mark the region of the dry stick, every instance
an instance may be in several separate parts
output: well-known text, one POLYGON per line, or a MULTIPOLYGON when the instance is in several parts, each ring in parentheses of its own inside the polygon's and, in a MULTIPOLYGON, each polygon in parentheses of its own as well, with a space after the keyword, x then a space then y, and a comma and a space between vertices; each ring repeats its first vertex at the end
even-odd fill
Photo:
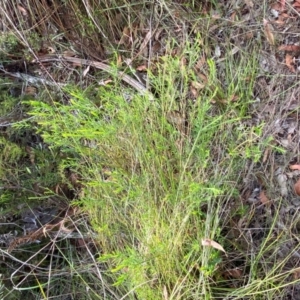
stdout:
MULTIPOLYGON (((39 58, 32 61, 34 63, 51 62, 55 61, 59 62, 61 61, 65 61, 78 64, 85 66, 91 66, 104 71, 112 75, 116 75, 116 73, 115 69, 104 63, 90 60, 73 57, 65 56, 42 56, 44 57, 39 57, 39 58)), ((119 78, 128 84, 136 90, 142 95, 146 95, 150 97, 148 98, 153 101, 154 97, 152 93, 148 91, 146 87, 136 80, 120 71, 117 71, 117 74, 121 77, 119 78)))
POLYGON ((29 258, 25 261, 22 261, 18 259, 12 255, 8 252, 1 249, 0 248, 0 252, 4 254, 13 260, 18 262, 21 263, 21 266, 19 267, 11 274, 10 279, 10 280, 13 285, 13 289, 17 290, 21 290, 23 289, 18 287, 26 280, 26 279, 28 275, 30 275, 34 270, 38 269, 47 271, 47 268, 44 268, 37 266, 40 264, 47 258, 47 255, 45 255, 42 259, 38 264, 38 265, 35 265, 28 263, 28 262, 40 253, 40 252, 48 247, 48 244, 46 245, 40 249, 29 258), (15 274, 24 266, 28 266, 32 269, 27 276, 25 276, 22 280, 15 285, 14 280, 13 281, 15 274))

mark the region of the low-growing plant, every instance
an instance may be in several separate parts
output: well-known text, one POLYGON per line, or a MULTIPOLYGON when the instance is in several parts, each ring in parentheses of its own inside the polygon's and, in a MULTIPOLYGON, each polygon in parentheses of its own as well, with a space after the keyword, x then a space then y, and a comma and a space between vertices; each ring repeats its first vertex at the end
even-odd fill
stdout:
MULTIPOLYGON (((240 101, 219 106, 214 100, 217 91, 211 88, 216 85, 216 75, 208 74, 212 84, 208 83, 208 88, 193 101, 188 99, 190 78, 194 78, 193 65, 200 54, 198 45, 194 50, 191 44, 189 50, 182 55, 189 65, 180 66, 181 58, 167 56, 157 67, 156 73, 151 75, 152 85, 158 95, 155 100, 136 94, 128 101, 126 94, 131 93, 120 86, 101 86, 95 98, 91 97, 92 93, 70 88, 66 90, 70 98, 68 103, 35 101, 27 101, 36 129, 50 148, 66 155, 62 165, 79 173, 84 187, 79 201, 89 213, 92 222, 99 235, 99 241, 103 253, 99 259, 110 267, 109 275, 115 287, 121 291, 123 298, 158 299, 164 291, 170 299, 196 298, 209 299, 214 295, 209 283, 217 273, 218 266, 225 257, 216 250, 201 246, 201 240, 205 238, 221 241, 220 221, 232 196, 236 195, 235 187, 239 179, 236 175, 237 170, 243 166, 245 158, 238 149, 243 149, 248 157, 260 154, 258 147, 254 154, 254 142, 249 140, 246 131, 240 136, 239 127, 243 120, 246 105, 243 99, 251 96, 244 91, 240 101), (170 115, 176 111, 181 127, 170 119, 170 115), (232 144, 238 151, 228 151, 227 145, 232 144), (244 108, 239 110, 239 103, 244 108)), ((215 67, 211 60, 208 71, 212 73, 215 67)), ((249 77, 255 70, 249 66, 249 77)), ((240 92, 237 86, 234 91, 238 96, 240 92)), ((237 72, 245 68, 241 65, 237 72)))

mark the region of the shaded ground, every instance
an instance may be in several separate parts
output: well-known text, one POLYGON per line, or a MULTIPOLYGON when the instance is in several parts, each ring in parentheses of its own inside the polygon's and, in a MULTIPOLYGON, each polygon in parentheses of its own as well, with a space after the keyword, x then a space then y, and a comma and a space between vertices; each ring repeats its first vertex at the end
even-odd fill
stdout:
MULTIPOLYGON (((245 87, 254 81, 253 94, 240 130, 252 129, 252 134, 245 138, 248 147, 237 149, 245 161, 236 183, 239 193, 225 209, 221 231, 227 255, 218 266, 218 272, 211 277, 211 286, 233 289, 229 297, 215 291, 215 299, 300 299, 299 272, 299 216, 300 190, 298 180, 300 172, 299 149, 299 115, 298 56, 300 52, 298 40, 299 14, 299 2, 266 2, 257 4, 249 0, 234 3, 226 1, 214 2, 181 1, 138 4, 114 3, 111 10, 106 4, 95 1, 72 1, 66 5, 60 1, 34 1, 15 5, 14 1, 7 1, 0 11, 3 19, 0 44, 2 64, 1 75, 2 104, 0 122, 2 150, 1 187, 4 223, 16 223, 35 224, 40 211, 50 211, 54 205, 49 200, 40 207, 35 201, 25 202, 32 210, 36 209, 34 221, 26 219, 21 213, 20 200, 44 196, 49 192, 50 198, 63 203, 62 208, 54 214, 71 223, 72 232, 86 234, 90 225, 83 213, 68 215, 70 202, 79 200, 83 185, 80 176, 69 169, 61 169, 62 154, 43 151, 49 147, 34 128, 14 129, 10 126, 28 118, 25 107, 19 99, 42 99, 47 103, 58 99, 62 103, 68 103, 68 95, 60 88, 64 84, 74 83, 92 97, 95 93, 89 86, 96 82, 103 85, 113 84, 109 72, 93 67, 93 61, 116 65, 136 82, 148 88, 154 97, 159 97, 159 89, 151 84, 151 78, 147 78, 147 72, 155 73, 161 60, 166 59, 168 55, 181 57, 180 66, 189 65, 182 54, 187 48, 186 43, 199 43, 199 51, 193 67, 198 77, 187 87, 177 87, 187 89, 188 99, 176 99, 180 108, 192 106, 196 98, 206 93, 206 89, 216 91, 211 101, 217 109, 227 106, 244 99, 240 87, 245 87), (237 73, 234 81, 228 82, 225 77, 228 71, 234 74, 237 65, 245 63, 245 68, 253 69, 253 78, 243 77, 243 73, 237 73), (254 297, 260 279, 265 290, 274 290, 269 294, 254 297), (65 60, 64 56, 85 59, 90 62, 91 66, 65 60), (9 197, 19 210, 11 211, 5 203, 9 197), (210 80, 212 70, 208 61, 215 62, 215 82, 210 80), (244 287, 247 292, 245 297, 233 291, 244 287), (258 64, 246 64, 253 56, 258 64)), ((37 253, 45 258, 49 253, 70 247, 78 247, 93 252, 97 246, 91 240, 66 238, 63 245, 55 244, 56 250, 38 247, 37 253)), ((174 112, 169 117, 182 135, 188 135, 186 120, 182 121, 182 115, 174 112)), ((93 257, 78 257, 79 265, 82 261, 100 268, 93 257)), ((29 266, 9 263, 10 269, 19 271, 29 266)), ((65 264, 62 255, 57 255, 57 271, 65 264)), ((40 225, 61 225, 61 220, 51 220, 40 225)), ((217 148, 211 155, 222 156, 225 148, 217 148)), ((11 241, 3 241, 4 247, 13 248, 11 241)), ((38 225, 33 232, 43 238, 38 225)), ((16 228, 9 228, 0 232, 6 235, 16 228)), ((50 226, 49 237, 53 239, 54 228, 50 226)), ((114 299, 120 297, 114 294, 112 287, 110 298, 114 299)), ((84 299, 79 294, 71 299, 84 299)), ((13 271, 6 271, 7 279, 13 271)), ((11 286, 20 286, 12 280, 11 286)), ((128 83, 119 79, 126 88, 128 83)), ((64 292, 70 295, 71 287, 64 292)), ((94 290, 101 289, 95 283, 94 290)), ((200 269, 195 268, 196 277, 200 269)), ((4 261, 3 268, 8 266, 4 261)))

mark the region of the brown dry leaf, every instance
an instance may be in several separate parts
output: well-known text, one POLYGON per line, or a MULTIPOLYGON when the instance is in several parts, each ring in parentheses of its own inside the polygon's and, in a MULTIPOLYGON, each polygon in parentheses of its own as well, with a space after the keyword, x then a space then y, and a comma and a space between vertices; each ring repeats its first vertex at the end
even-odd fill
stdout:
POLYGON ((294 186, 294 190, 297 195, 300 196, 300 179, 298 179, 294 186))
POLYGON ((289 54, 286 54, 285 61, 286 65, 289 69, 292 72, 296 72, 296 69, 295 69, 293 56, 289 54))
POLYGON ((286 25, 285 24, 287 19, 294 19, 295 17, 290 16, 286 13, 281 13, 278 18, 278 19, 273 22, 275 23, 280 26, 286 25))
POLYGON ((202 73, 199 73, 198 75, 201 80, 205 83, 209 82, 208 81, 207 76, 202 73))
POLYGON ((203 54, 196 63, 195 66, 196 69, 199 70, 203 68, 206 64, 206 58, 204 54, 203 54))
POLYGON ((230 15, 229 19, 234 22, 235 20, 235 16, 236 18, 237 12, 235 11, 230 15))
POLYGON ((190 86, 190 92, 193 98, 193 99, 197 99, 199 95, 199 91, 192 86, 190 86))
POLYGON ((265 191, 262 190, 259 195, 259 200, 260 198, 261 203, 267 206, 270 206, 270 201, 267 196, 266 197, 265 191))
POLYGON ((78 248, 81 249, 85 249, 86 245, 86 243, 84 239, 78 238, 80 239, 76 239, 76 245, 75 243, 76 247, 76 250, 78 250, 78 248))
POLYGON ((210 239, 206 238, 207 239, 203 239, 202 242, 202 246, 209 246, 221 251, 225 253, 226 253, 226 252, 222 246, 218 243, 210 239))
POLYGON ((144 38, 144 40, 141 45, 140 48, 140 52, 142 52, 146 47, 150 40, 152 36, 152 31, 150 30, 146 35, 144 38))
POLYGON ((298 0, 297 0, 291 5, 295 8, 299 8, 300 6, 300 1, 298 0))
POLYGON ((281 10, 281 4, 277 2, 275 3, 274 3, 269 7, 274 10, 279 11, 281 10))
POLYGON ((156 54, 161 50, 162 46, 160 42, 158 41, 154 41, 152 45, 151 52, 152 50, 152 54, 156 54))
POLYGON ((28 14, 27 10, 23 7, 21 5, 17 5, 17 7, 20 12, 23 16, 27 16, 28 14))
POLYGON ((300 165, 298 164, 293 164, 295 165, 291 165, 289 166, 290 170, 300 170, 300 165))
POLYGON ((278 47, 278 50, 281 51, 296 51, 296 52, 300 51, 300 46, 298 45, 282 45, 278 47))
POLYGON ((268 20, 265 19, 263 20, 264 30, 268 43, 271 45, 274 45, 275 43, 274 35, 273 35, 272 31, 271 26, 268 20))
POLYGON ((282 17, 283 20, 290 19, 296 19, 296 17, 292 16, 290 16, 290 15, 286 13, 282 13, 279 17, 282 17))
POLYGON ((119 42, 119 45, 125 44, 127 47, 132 41, 131 36, 131 32, 129 27, 127 26, 123 28, 122 36, 119 42))

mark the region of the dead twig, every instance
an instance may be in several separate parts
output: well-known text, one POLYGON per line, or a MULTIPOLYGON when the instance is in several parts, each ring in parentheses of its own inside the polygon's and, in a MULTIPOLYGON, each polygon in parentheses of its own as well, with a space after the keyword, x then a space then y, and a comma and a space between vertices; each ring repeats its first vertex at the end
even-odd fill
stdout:
MULTIPOLYGON (((84 66, 91 66, 104 71, 112 75, 116 75, 116 70, 108 65, 104 63, 96 61, 88 60, 74 57, 64 56, 56 56, 46 55, 48 56, 43 56, 33 60, 32 62, 34 63, 38 63, 60 61, 65 61, 77 64, 84 66)), ((128 84, 136 90, 142 95, 148 96, 150 100, 154 100, 154 96, 151 92, 150 93, 146 87, 136 80, 120 71, 117 71, 117 74, 120 78, 122 80, 128 84)))

